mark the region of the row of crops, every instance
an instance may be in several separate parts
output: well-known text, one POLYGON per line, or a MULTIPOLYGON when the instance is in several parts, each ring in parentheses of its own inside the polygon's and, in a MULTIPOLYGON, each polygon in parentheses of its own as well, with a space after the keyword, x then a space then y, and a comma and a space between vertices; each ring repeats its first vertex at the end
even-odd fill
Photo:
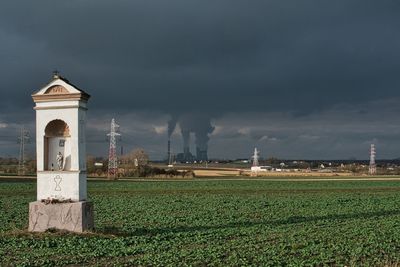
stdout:
POLYGON ((0 266, 48 266, 81 265, 118 266, 122 265, 185 266, 251 266, 310 266, 317 265, 380 266, 394 264, 400 261, 400 182, 347 181, 343 182, 326 181, 318 182, 228 181, 146 182, 89 182, 89 197, 95 204, 96 232, 81 235, 55 232, 40 234, 27 233, 28 203, 35 200, 35 182, 9 182, 1 181, 0 186, 0 266))

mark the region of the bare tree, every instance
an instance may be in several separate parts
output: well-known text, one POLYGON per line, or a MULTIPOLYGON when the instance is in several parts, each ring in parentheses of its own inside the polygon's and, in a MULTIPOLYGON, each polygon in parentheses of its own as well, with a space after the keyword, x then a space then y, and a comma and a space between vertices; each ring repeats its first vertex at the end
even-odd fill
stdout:
POLYGON ((128 160, 130 163, 134 163, 135 168, 145 166, 147 165, 149 161, 149 157, 144 150, 144 149, 139 148, 130 152, 127 156, 128 160))

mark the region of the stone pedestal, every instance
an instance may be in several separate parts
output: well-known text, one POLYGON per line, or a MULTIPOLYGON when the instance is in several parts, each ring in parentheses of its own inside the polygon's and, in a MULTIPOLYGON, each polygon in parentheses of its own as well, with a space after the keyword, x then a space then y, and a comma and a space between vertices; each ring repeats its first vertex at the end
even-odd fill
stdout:
POLYGON ((32 232, 43 232, 51 228, 55 229, 64 230, 75 232, 82 232, 94 229, 94 220, 93 203, 84 201, 69 203, 60 203, 46 204, 39 201, 29 203, 29 226, 28 230, 32 232))

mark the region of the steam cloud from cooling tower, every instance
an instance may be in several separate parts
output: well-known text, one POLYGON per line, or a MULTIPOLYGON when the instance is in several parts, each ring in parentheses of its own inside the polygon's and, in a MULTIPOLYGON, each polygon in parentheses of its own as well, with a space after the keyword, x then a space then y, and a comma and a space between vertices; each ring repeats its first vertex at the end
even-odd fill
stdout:
POLYGON ((175 129, 177 124, 179 124, 181 131, 183 142, 183 153, 179 154, 177 160, 180 161, 191 161, 195 160, 200 161, 204 161, 208 160, 208 149, 209 135, 214 131, 214 127, 211 125, 210 118, 206 116, 199 114, 186 114, 179 116, 172 116, 168 123, 168 157, 170 157, 170 140, 171 136, 175 129), (195 139, 196 153, 195 158, 190 151, 190 141, 191 133, 194 133, 195 139))

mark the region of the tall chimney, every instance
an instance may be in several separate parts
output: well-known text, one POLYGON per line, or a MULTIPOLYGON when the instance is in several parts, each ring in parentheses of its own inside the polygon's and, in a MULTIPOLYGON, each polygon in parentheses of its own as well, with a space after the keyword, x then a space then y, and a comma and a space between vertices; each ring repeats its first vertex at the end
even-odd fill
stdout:
POLYGON ((171 156, 170 145, 170 141, 171 143, 170 139, 168 139, 167 148, 167 163, 170 164, 171 164, 171 156))

